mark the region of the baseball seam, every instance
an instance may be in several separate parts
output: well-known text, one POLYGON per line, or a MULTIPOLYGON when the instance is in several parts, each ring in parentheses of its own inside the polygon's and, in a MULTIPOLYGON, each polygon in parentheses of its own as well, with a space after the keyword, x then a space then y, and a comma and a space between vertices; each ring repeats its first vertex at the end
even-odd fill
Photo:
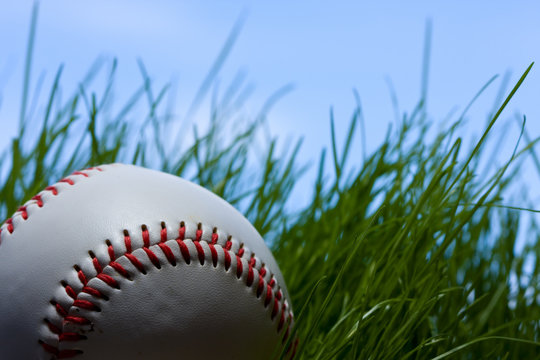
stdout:
MULTIPOLYGON (((281 333, 285 329, 281 344, 287 344, 294 318, 290 307, 273 274, 267 270, 264 264, 248 249, 229 236, 218 244, 219 237, 217 228, 213 228, 210 236, 203 239, 203 226, 199 222, 193 237, 186 238, 186 223, 180 222, 178 228, 178 236, 174 239, 168 239, 166 223, 161 222, 158 241, 151 242, 150 238, 155 238, 146 225, 141 225, 142 244, 133 246, 128 230, 123 230, 125 250, 117 254, 110 241, 106 239, 108 261, 100 261, 93 251, 89 252, 95 275, 86 273, 78 265, 74 265, 80 285, 72 286, 65 280, 59 281, 72 303, 67 305, 62 301, 51 300, 50 304, 54 307, 57 319, 44 319, 48 329, 57 338, 58 346, 39 338, 39 343, 44 350, 56 358, 68 358, 83 354, 79 349, 60 349, 59 342, 74 342, 86 340, 86 336, 78 332, 65 332, 61 329, 65 323, 83 326, 90 321, 86 317, 69 315, 69 309, 73 307, 89 311, 102 311, 95 302, 78 298, 82 294, 89 294, 92 298, 109 301, 108 296, 102 291, 88 285, 89 280, 98 279, 111 290, 119 288, 119 282, 112 276, 105 273, 105 268, 128 281, 134 275, 117 261, 121 258, 127 259, 136 273, 145 274, 150 270, 158 269, 167 264, 175 267, 179 261, 183 261, 188 265, 197 261, 203 266, 209 260, 215 268, 221 264, 227 273, 244 280, 247 287, 254 287, 256 297, 262 300, 265 308, 273 304, 270 320, 274 321, 279 316, 277 332, 281 333), (144 266, 141 255, 146 256, 152 265, 150 269, 144 266), (155 251, 163 253, 166 263, 161 262, 155 251), (171 248, 175 243, 178 247, 175 255, 171 248), (136 253, 140 248, 143 252, 136 253)), ((105 169, 97 166, 75 172, 52 185, 47 187, 24 204, 0 227, 0 246, 2 242, 2 233, 14 234, 20 221, 27 221, 32 213, 28 211, 34 207, 43 208, 49 200, 49 196, 58 196, 62 190, 62 186, 73 186, 78 182, 77 177, 88 178, 93 170, 101 172, 105 169)), ((293 359, 298 341, 294 338, 285 351, 293 359)))
MULTIPOLYGON (((70 286, 66 280, 59 281, 72 302, 66 306, 55 300, 50 301, 61 321, 45 319, 48 329, 58 337, 58 343, 83 341, 87 338, 79 332, 64 332, 62 328, 66 322, 76 327, 90 325, 91 321, 87 317, 70 315, 70 308, 74 307, 93 312, 102 311, 97 302, 79 298, 83 293, 100 300, 109 301, 108 295, 89 284, 90 280, 97 279, 111 289, 120 289, 120 285, 115 276, 131 280, 136 273, 144 274, 167 265, 176 266, 179 261, 183 261, 187 265, 198 262, 203 265, 209 260, 215 268, 220 264, 227 273, 244 280, 246 286, 254 288, 256 297, 262 300, 265 309, 272 304, 271 322, 279 316, 277 328, 278 333, 284 332, 281 344, 286 344, 290 333, 293 317, 290 307, 274 276, 256 256, 241 244, 236 252, 232 249, 234 245, 230 235, 224 244, 218 244, 219 237, 217 229, 213 228, 210 241, 203 239, 203 227, 201 223, 197 224, 194 239, 185 238, 186 232, 186 223, 180 222, 176 239, 169 239, 166 225, 163 221, 159 230, 159 237, 151 233, 146 225, 141 226, 142 247, 134 249, 129 232, 124 230, 124 250, 118 253, 109 240, 105 241, 108 257, 108 263, 103 265, 93 251, 88 251, 95 273, 90 275, 84 272, 78 265, 73 265, 81 286, 70 286), (131 272, 117 261, 122 257, 129 261, 133 270, 131 272), (152 265, 149 269, 143 264, 144 260, 141 256, 146 256, 152 265), (177 256, 171 248, 173 244, 178 244, 177 256), (166 262, 160 261, 157 251, 162 253, 166 262), (159 238, 159 242, 152 244, 151 238, 159 238), (108 266, 109 274, 103 272, 108 266), (135 252, 140 249, 144 252, 135 252)), ((63 349, 40 339, 39 343, 46 352, 60 359, 74 357, 83 353, 81 349, 63 349)), ((287 350, 293 357, 296 347, 293 343, 287 350)))
POLYGON ((29 214, 28 209, 32 206, 36 206, 39 208, 43 208, 46 203, 43 198, 46 193, 49 193, 56 197, 59 193, 58 189, 60 184, 64 183, 72 186, 77 183, 73 180, 77 175, 86 178, 90 177, 89 172, 93 170, 102 171, 104 170, 99 167, 92 167, 84 170, 74 172, 68 176, 62 179, 53 185, 48 186, 42 191, 18 208, 18 209, 10 218, 6 219, 2 226, 0 228, 0 246, 2 243, 2 233, 5 231, 10 234, 14 233, 16 229, 14 220, 19 218, 25 221, 29 219, 29 214))

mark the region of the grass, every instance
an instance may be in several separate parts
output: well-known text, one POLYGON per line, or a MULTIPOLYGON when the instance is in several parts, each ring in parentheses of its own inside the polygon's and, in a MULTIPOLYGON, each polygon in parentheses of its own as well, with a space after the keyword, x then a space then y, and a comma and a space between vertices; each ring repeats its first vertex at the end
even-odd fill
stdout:
POLYGON ((253 119, 244 117, 245 84, 237 80, 222 94, 213 84, 240 28, 236 27, 194 99, 190 114, 196 113, 203 100, 210 98, 210 117, 207 126, 171 132, 182 119, 172 116, 166 104, 170 93, 167 86, 156 89, 141 62, 141 85, 123 105, 113 103, 115 63, 95 62, 77 92, 64 100, 60 95, 62 67, 58 71, 48 94, 33 95, 44 99, 45 109, 42 113, 31 106, 30 70, 37 12, 35 8, 31 28, 18 133, 4 149, 0 158, 0 215, 4 218, 46 185, 75 170, 102 163, 125 162, 158 169, 187 178, 214 191, 241 210, 269 242, 285 276, 297 318, 298 359, 470 359, 491 358, 507 359, 540 358, 539 251, 540 230, 536 221, 523 222, 523 212, 504 205, 501 200, 519 180, 519 172, 525 158, 537 159, 533 146, 538 139, 530 139, 523 128, 524 145, 517 141, 515 153, 502 167, 486 173, 481 166, 490 161, 491 129, 529 72, 530 66, 490 118, 484 133, 470 149, 461 142, 465 113, 437 133, 425 110, 425 88, 417 107, 401 118, 399 127, 390 130, 378 148, 362 157, 350 151, 363 120, 360 106, 355 110, 343 142, 339 141, 331 118, 332 148, 322 151, 307 206, 290 206, 290 195, 307 168, 296 159, 301 141, 288 148, 279 147, 279 139, 267 139, 263 126, 269 109, 287 89, 279 90, 253 119), (528 234, 528 243, 522 251, 515 251, 518 230, 528 234), (107 80, 104 90, 90 91, 93 81, 100 77, 107 80), (142 107, 146 109, 145 116, 137 117, 142 107))

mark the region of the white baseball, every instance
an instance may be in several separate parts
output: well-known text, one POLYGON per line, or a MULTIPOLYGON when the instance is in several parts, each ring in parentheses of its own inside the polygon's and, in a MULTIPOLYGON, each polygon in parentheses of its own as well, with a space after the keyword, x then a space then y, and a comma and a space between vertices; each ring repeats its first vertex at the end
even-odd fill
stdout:
POLYGON ((0 232, 0 359, 51 359, 62 358, 91 359, 269 359, 279 354, 290 335, 293 317, 287 290, 279 269, 269 249, 249 221, 224 200, 199 186, 171 175, 130 165, 112 164, 77 172, 48 187, 25 204, 2 225, 0 232))

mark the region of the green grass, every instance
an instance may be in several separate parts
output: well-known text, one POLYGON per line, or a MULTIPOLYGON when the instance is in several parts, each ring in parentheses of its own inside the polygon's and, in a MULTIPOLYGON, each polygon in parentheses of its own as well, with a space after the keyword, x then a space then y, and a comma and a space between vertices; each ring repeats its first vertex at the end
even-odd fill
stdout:
POLYGON ((530 70, 530 66, 490 118, 485 131, 471 148, 462 144, 464 113, 450 126, 436 131, 426 112, 424 89, 417 107, 403 117, 373 152, 360 156, 351 151, 356 131, 362 124, 361 107, 355 109, 347 134, 336 134, 331 120, 332 148, 321 152, 312 185, 310 202, 304 206, 290 204, 291 193, 307 168, 297 160, 300 140, 285 149, 263 131, 266 115, 273 104, 287 89, 278 91, 254 118, 244 116, 244 83, 237 81, 221 94, 213 84, 240 27, 236 27, 195 97, 190 114, 196 113, 204 100, 210 98, 211 107, 208 125, 201 129, 190 125, 174 133, 168 130, 182 119, 171 116, 167 106, 168 86, 156 89, 141 63, 141 85, 124 105, 113 103, 115 63, 97 62, 76 92, 66 99, 60 98, 61 67, 48 94, 37 94, 47 106, 39 113, 27 100, 31 98, 30 73, 35 25, 31 28, 19 129, 14 139, 3 149, 0 162, 0 216, 5 217, 42 188, 75 170, 102 163, 125 162, 158 169, 195 181, 235 204, 250 220, 270 244, 285 277, 296 314, 299 359, 416 359, 479 358, 526 359, 540 358, 539 251, 540 230, 536 221, 523 222, 523 212, 506 206, 501 200, 519 180, 520 167, 527 156, 537 161, 533 146, 538 139, 530 140, 524 130, 521 144, 516 138, 516 151, 501 168, 486 172, 483 166, 492 159, 489 143, 493 136, 491 129, 530 70), (528 235, 524 251, 515 251, 518 229, 528 235), (94 79, 102 77, 108 85, 102 90, 90 91, 94 79))

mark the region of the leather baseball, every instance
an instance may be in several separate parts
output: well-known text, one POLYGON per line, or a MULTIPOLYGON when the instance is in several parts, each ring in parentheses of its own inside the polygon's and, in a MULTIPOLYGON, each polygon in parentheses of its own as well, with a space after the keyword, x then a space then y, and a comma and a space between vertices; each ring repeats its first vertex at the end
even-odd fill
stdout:
POLYGON ((42 191, 22 206, 0 229, 0 359, 55 359, 64 358, 87 359, 274 359, 284 350, 292 357, 290 336, 293 316, 285 283, 275 260, 261 237, 245 217, 224 200, 195 184, 171 175, 130 165, 111 164, 76 172, 42 191))

